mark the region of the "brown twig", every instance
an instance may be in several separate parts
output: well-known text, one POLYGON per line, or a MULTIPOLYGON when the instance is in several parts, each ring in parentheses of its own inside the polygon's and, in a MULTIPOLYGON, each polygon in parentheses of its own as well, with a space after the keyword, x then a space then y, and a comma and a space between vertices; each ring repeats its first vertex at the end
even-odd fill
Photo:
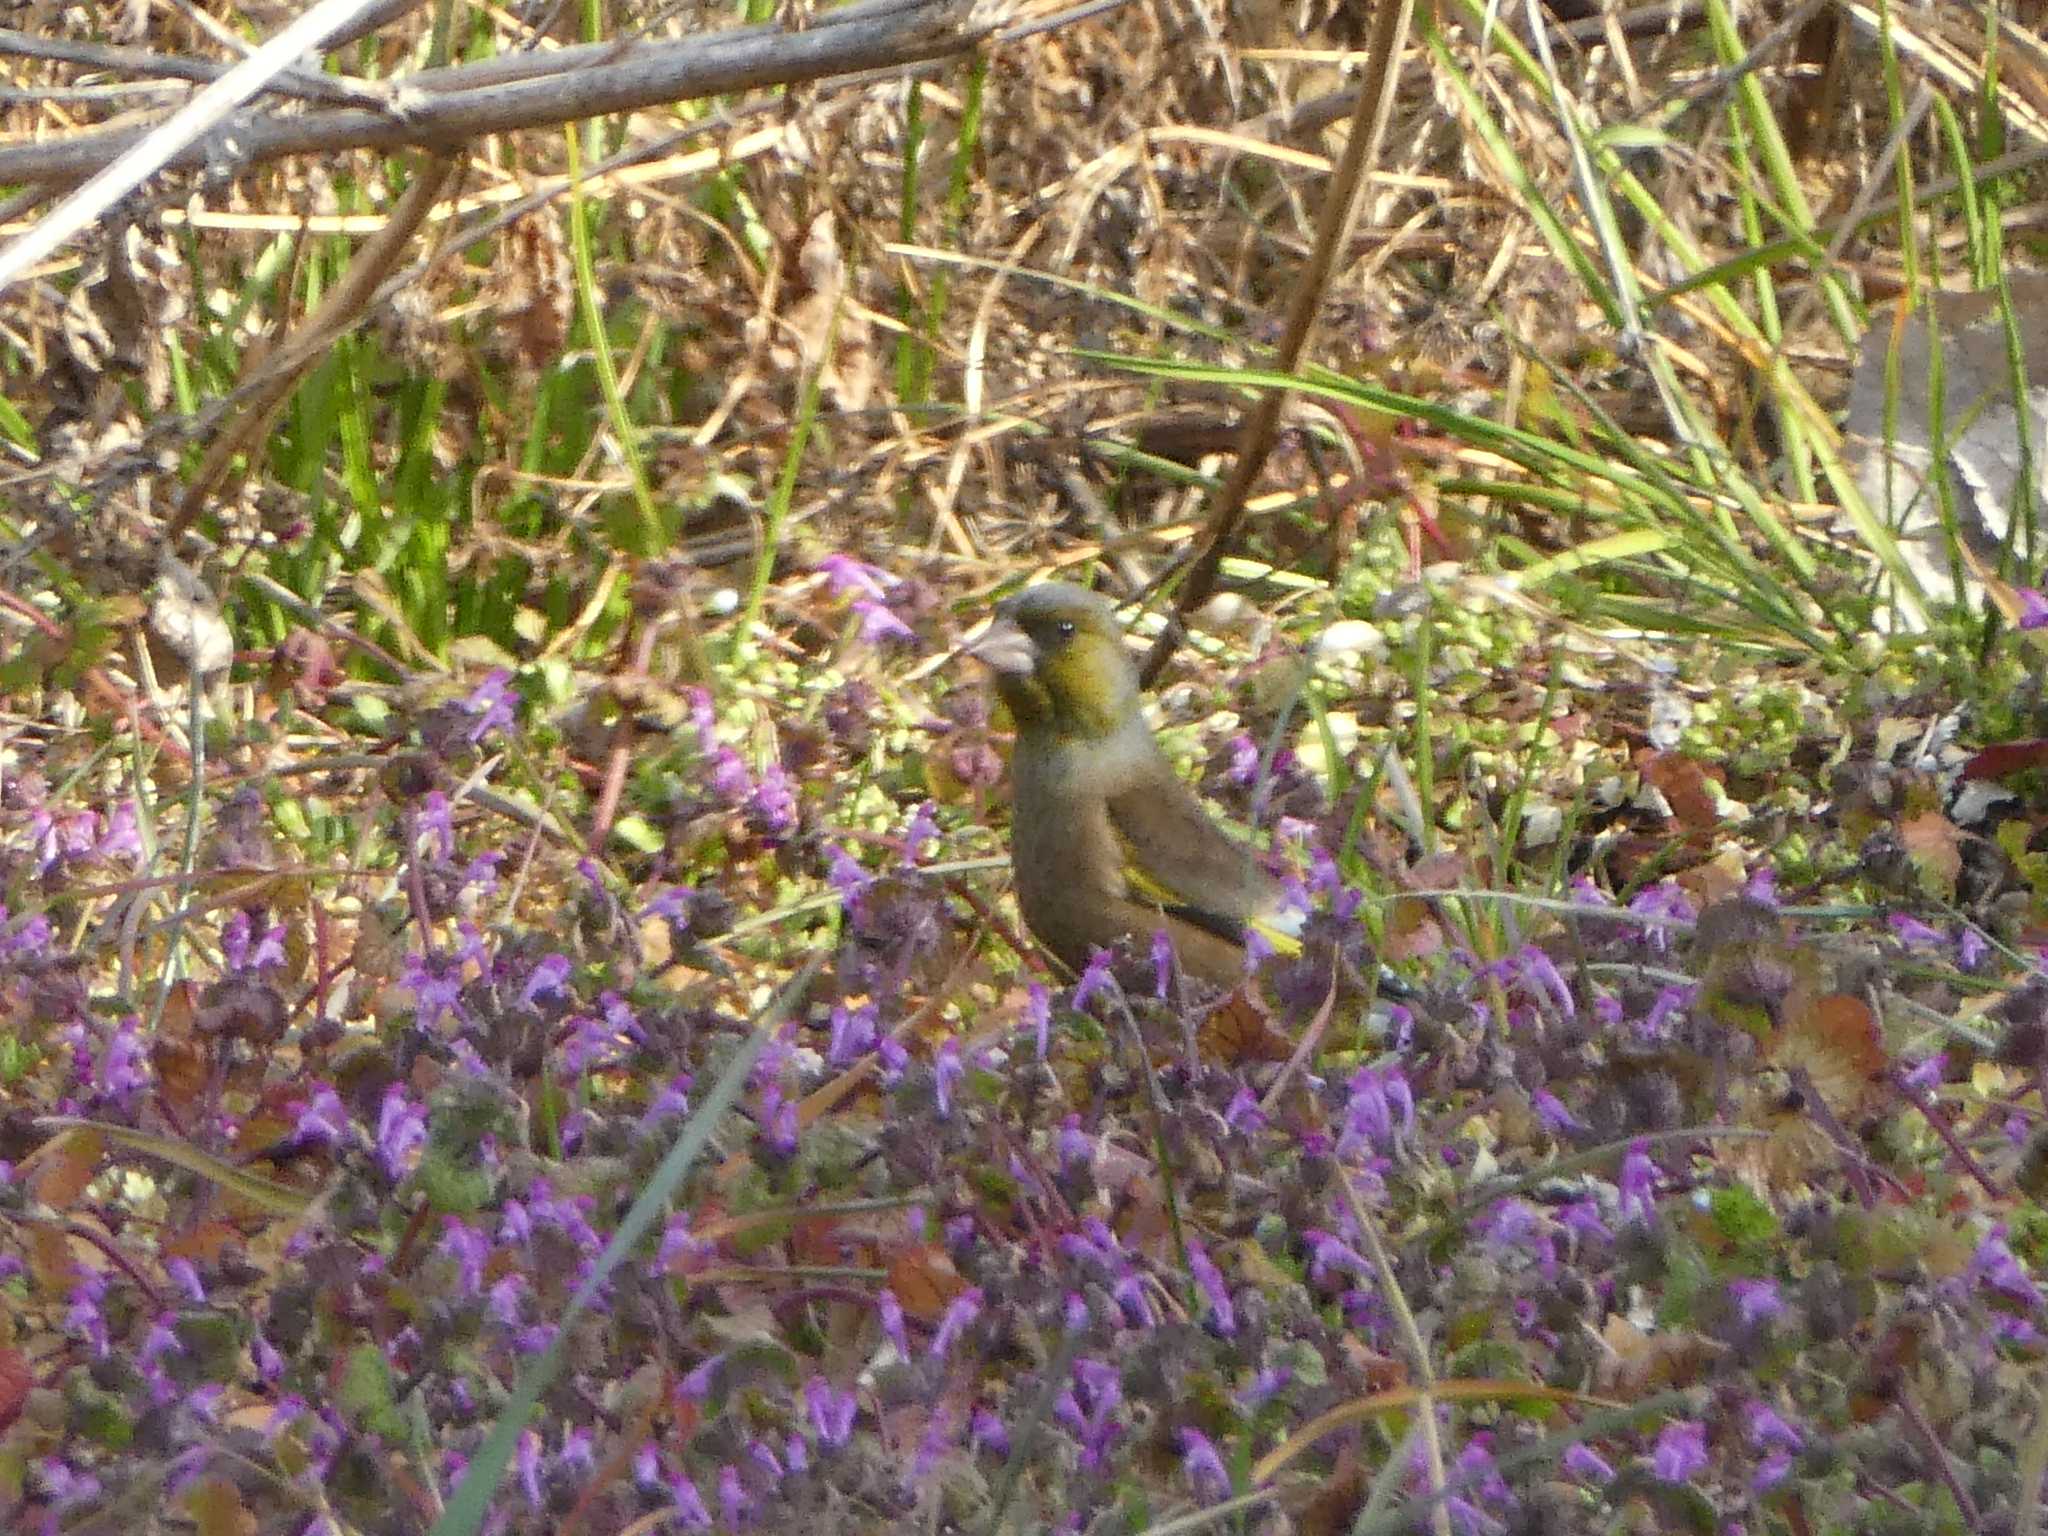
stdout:
MULTIPOLYGON (((327 154, 346 149, 453 148, 484 135, 576 121, 760 88, 791 85, 969 51, 993 29, 993 22, 972 18, 961 0, 868 0, 822 17, 806 31, 750 26, 665 43, 599 43, 545 53, 521 54, 402 77, 393 109, 345 108, 234 124, 229 142, 216 132, 167 159, 168 169, 203 169, 225 152, 243 166, 297 154, 327 154)), ((0 149, 0 182, 67 185, 83 180, 114 160, 148 131, 123 125, 0 149)))
POLYGON ((214 440, 163 534, 165 547, 173 547, 206 506, 235 459, 264 432, 306 369, 321 361, 335 340, 358 322, 374 302, 378 287, 402 257, 412 238, 459 173, 459 163, 451 156, 438 156, 421 164, 386 224, 361 247, 340 280, 295 334, 253 361, 243 381, 256 387, 242 416, 214 440))
MULTIPOLYGON (((1296 282, 1273 367, 1280 372, 1293 373, 1305 353, 1339 253, 1344 248, 1370 168, 1375 165, 1392 104, 1399 57, 1409 24, 1412 0, 1389 0, 1376 8, 1365 74, 1345 150, 1326 193, 1313 246, 1296 282)), ((1277 441, 1280 418, 1293 392, 1277 388, 1266 392, 1247 418, 1229 478, 1217 494, 1199 550, 1176 595, 1173 614, 1178 622, 1203 603, 1212 592, 1222 559, 1240 523, 1249 493, 1277 441)), ((1169 622, 1147 656, 1140 675, 1146 687, 1154 683, 1178 646, 1182 624, 1169 622)))

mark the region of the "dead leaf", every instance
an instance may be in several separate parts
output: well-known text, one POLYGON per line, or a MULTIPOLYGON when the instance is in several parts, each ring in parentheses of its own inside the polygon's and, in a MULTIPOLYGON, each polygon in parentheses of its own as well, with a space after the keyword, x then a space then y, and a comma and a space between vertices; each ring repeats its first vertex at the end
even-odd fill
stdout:
POLYGON ((886 1267, 889 1289, 894 1293, 906 1314, 928 1324, 937 1324, 948 1304, 968 1288, 946 1251, 937 1245, 926 1244, 905 1248, 892 1255, 886 1267))
POLYGON ((34 1380, 28 1359, 21 1351, 10 1347, 0 1347, 0 1434, 4 1434, 19 1416, 34 1380))
POLYGON ((1721 819, 1719 809, 1720 801, 1707 768, 1686 754, 1645 749, 1637 754, 1636 762, 1644 780, 1663 796, 1680 825, 1690 831, 1703 832, 1717 827, 1721 819))
POLYGON ((1963 865, 1959 829, 1939 811, 1929 810, 1902 820, 1897 828, 1901 844, 1911 859, 1927 894, 1942 898, 1952 897, 1963 865))
POLYGON ((105 1138, 95 1127, 74 1127, 63 1132, 31 1156, 34 1167, 31 1187, 37 1200, 54 1210, 63 1211, 77 1203, 96 1175, 105 1152, 105 1138))
POLYGON ((257 1525, 254 1515, 247 1509, 235 1484, 224 1476, 208 1476, 187 1488, 181 1501, 199 1536, 253 1536, 257 1525))

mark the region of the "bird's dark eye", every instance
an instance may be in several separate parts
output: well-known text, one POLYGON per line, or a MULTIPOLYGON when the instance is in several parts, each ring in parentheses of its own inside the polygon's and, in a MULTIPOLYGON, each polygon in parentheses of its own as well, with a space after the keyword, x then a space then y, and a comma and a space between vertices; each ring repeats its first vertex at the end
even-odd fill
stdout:
POLYGON ((1057 634, 1063 640, 1072 638, 1076 634, 1077 628, 1075 621, 1067 619, 1057 620, 1054 627, 1057 634))

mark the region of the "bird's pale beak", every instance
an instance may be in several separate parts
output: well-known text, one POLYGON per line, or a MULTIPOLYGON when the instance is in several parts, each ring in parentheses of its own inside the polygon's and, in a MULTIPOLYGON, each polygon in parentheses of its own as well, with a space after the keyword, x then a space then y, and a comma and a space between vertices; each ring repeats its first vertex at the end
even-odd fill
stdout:
POLYGON ((965 648, 968 653, 1001 675, 1027 676, 1034 671, 1037 663, 1036 647, 1026 632, 1010 618, 998 618, 965 648))

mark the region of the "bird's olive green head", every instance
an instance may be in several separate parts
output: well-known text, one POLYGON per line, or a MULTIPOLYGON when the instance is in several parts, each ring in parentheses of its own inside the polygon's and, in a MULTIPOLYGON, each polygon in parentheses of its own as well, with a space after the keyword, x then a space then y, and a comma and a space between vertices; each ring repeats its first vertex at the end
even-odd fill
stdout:
POLYGON ((1110 603, 1095 593, 1066 583, 1047 582, 1028 587, 997 606, 995 624, 972 646, 972 652, 995 672, 999 690, 1021 733, 1049 732, 1057 738, 1096 738, 1115 734, 1138 710, 1138 677, 1110 603))

